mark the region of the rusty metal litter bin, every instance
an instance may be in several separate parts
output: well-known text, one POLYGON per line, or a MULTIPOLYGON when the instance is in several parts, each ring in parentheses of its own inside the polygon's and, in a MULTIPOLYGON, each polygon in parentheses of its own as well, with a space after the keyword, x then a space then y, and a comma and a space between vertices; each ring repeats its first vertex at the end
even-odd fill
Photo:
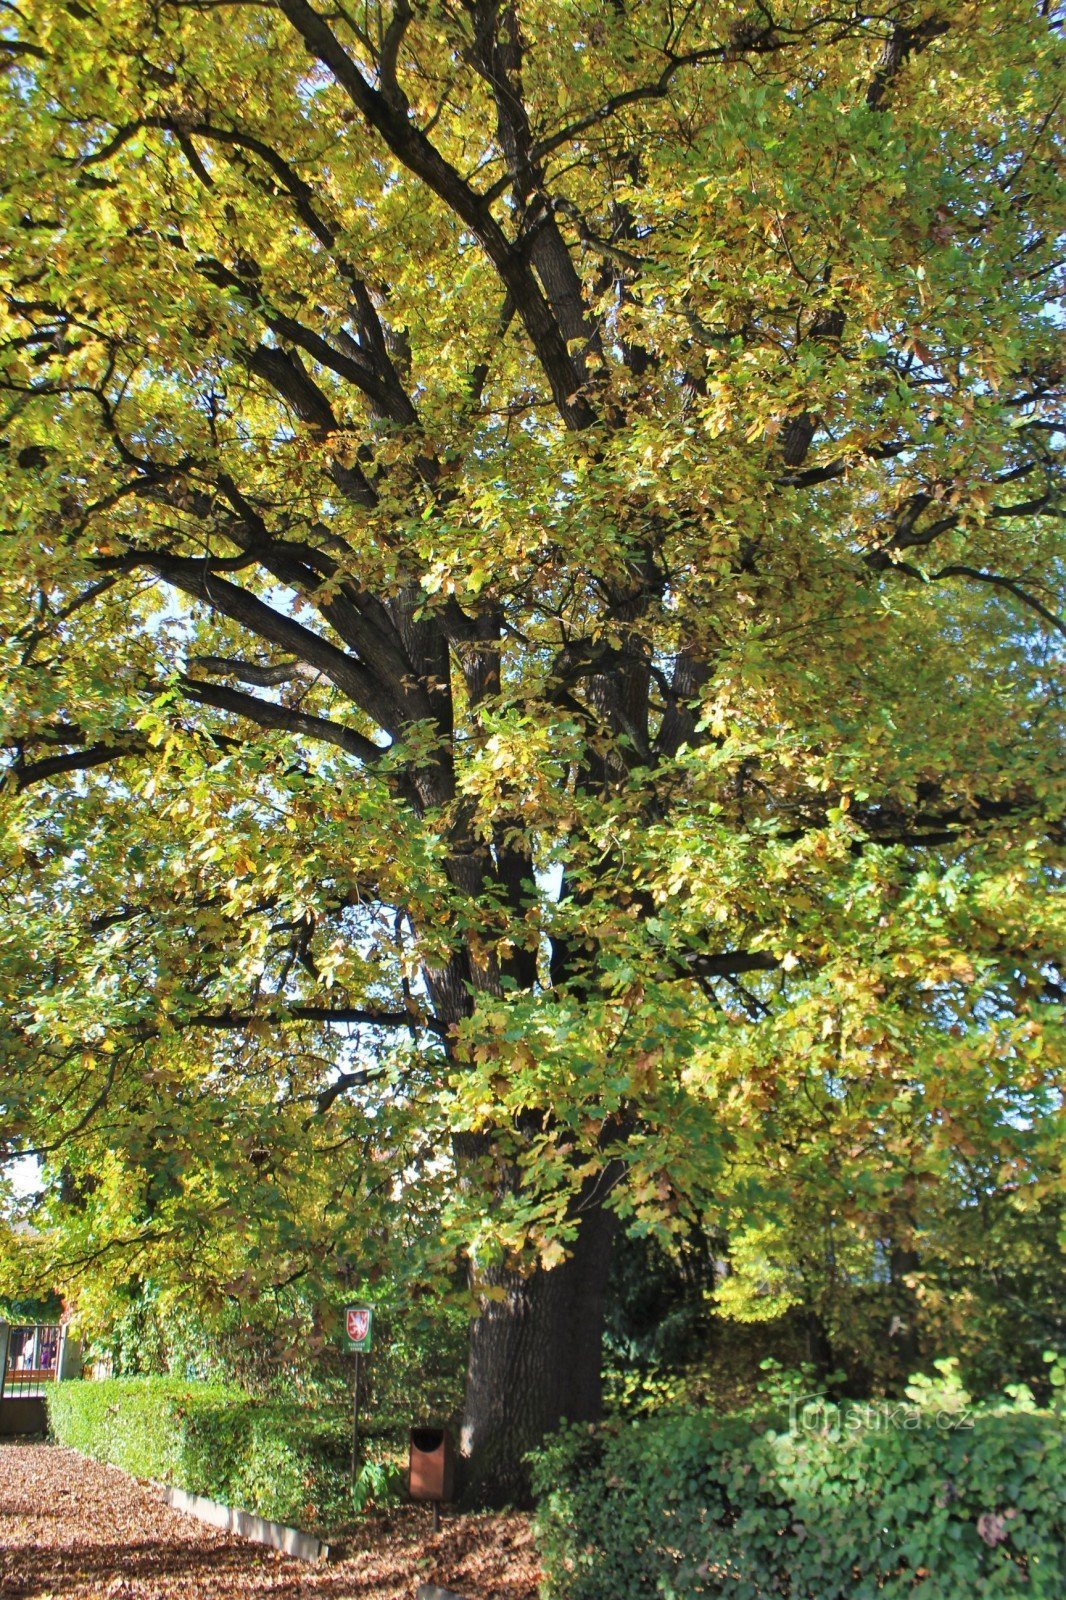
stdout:
POLYGON ((455 1462, 454 1444, 448 1432, 442 1427, 420 1426, 410 1429, 409 1460, 409 1494, 411 1499, 438 1504, 452 1500, 454 1492, 455 1462))

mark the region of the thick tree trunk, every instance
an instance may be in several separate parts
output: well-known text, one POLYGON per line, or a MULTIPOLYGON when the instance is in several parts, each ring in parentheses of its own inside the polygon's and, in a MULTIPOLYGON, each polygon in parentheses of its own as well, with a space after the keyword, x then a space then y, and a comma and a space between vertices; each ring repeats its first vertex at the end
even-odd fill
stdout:
POLYGON ((616 1226, 615 1215, 594 1202, 585 1208, 570 1260, 549 1272, 538 1270, 526 1277, 500 1272, 493 1282, 507 1297, 486 1301, 472 1328, 462 1439, 462 1496, 464 1503, 491 1506, 529 1503, 529 1470, 522 1458, 563 1421, 591 1421, 599 1418, 601 1403, 601 1353, 606 1285, 616 1226))

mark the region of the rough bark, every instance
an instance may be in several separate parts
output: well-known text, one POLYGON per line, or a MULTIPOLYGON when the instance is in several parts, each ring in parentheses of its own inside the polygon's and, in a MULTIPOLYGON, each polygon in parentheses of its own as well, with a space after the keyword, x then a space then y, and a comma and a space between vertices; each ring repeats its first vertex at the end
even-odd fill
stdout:
POLYGON ((461 1493, 464 1504, 521 1506, 529 1502, 529 1473, 523 1457, 564 1421, 595 1421, 601 1413, 601 1355, 606 1285, 616 1229, 616 1218, 595 1195, 586 1195, 580 1205, 578 1234, 569 1260, 548 1272, 538 1269, 525 1276, 501 1270, 491 1277, 488 1287, 504 1290, 504 1299, 484 1300, 481 1312, 472 1324, 465 1409, 461 1437, 462 1464, 461 1493))

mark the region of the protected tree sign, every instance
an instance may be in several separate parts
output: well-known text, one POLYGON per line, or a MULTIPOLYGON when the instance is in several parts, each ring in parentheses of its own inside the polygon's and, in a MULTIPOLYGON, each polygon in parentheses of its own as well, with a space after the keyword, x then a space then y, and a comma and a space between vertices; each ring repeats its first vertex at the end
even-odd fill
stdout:
POLYGON ((351 1306, 345 1308, 344 1317, 345 1336, 348 1349, 360 1352, 369 1351, 371 1344, 373 1313, 372 1308, 364 1306, 351 1306))

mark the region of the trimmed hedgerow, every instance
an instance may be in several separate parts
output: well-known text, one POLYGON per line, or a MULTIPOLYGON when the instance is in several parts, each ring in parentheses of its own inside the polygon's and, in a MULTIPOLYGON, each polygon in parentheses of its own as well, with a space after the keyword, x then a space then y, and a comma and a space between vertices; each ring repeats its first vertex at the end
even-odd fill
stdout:
POLYGON ((311 1531, 330 1532, 350 1523, 360 1502, 385 1474, 380 1466, 367 1468, 354 1496, 349 1478, 350 1416, 340 1408, 317 1410, 286 1401, 252 1399, 237 1388, 161 1378, 134 1378, 50 1385, 48 1400, 50 1431, 57 1442, 117 1466, 137 1477, 156 1480, 311 1531))
POLYGON ((769 1419, 692 1416, 565 1430, 534 1457, 538 1531, 547 1600, 684 1600, 721 1596, 734 1600, 948 1600, 1062 1600, 1066 1569, 1066 1442, 1062 1415, 1036 1409, 1031 1402, 946 1415, 890 1406, 824 1407, 798 1427, 784 1415, 769 1419))

